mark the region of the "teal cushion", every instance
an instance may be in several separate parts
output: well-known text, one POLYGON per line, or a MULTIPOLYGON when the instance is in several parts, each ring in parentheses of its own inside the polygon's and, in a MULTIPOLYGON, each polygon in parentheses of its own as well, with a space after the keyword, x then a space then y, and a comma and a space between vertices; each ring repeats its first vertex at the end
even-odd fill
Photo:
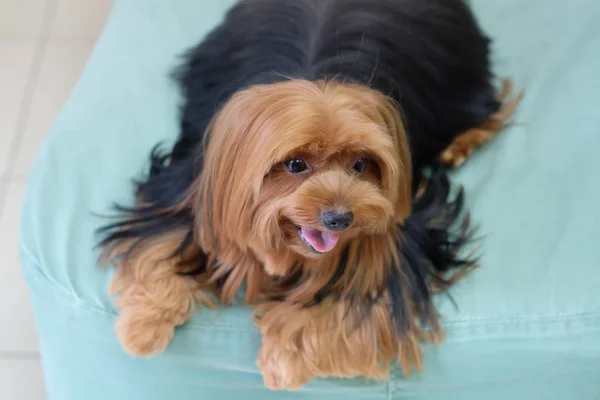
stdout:
POLYGON ((406 380, 396 368, 389 381, 378 383, 361 380, 316 380, 296 394, 267 392, 254 364, 260 339, 244 307, 213 311, 203 310, 187 325, 181 328, 166 353, 150 360, 129 358, 121 349, 112 330, 116 313, 106 290, 113 271, 97 266, 93 231, 104 221, 93 213, 106 213, 111 201, 132 202, 132 187, 129 180, 144 170, 150 148, 162 140, 173 141, 177 133, 178 92, 167 76, 179 53, 196 42, 217 23, 234 0, 117 0, 106 28, 74 93, 46 140, 31 173, 23 210, 21 248, 23 271, 31 287, 49 399, 69 400, 122 399, 260 399, 600 399, 600 252, 597 247, 600 236, 600 184, 596 171, 600 145, 598 104, 600 60, 600 3, 586 0, 478 0, 472 2, 485 30, 495 38, 494 60, 499 76, 511 76, 527 94, 515 118, 523 124, 515 126, 473 157, 454 178, 465 185, 475 222, 481 226, 482 267, 452 290, 457 309, 445 296, 438 299, 449 338, 439 347, 425 347, 425 373, 406 380))

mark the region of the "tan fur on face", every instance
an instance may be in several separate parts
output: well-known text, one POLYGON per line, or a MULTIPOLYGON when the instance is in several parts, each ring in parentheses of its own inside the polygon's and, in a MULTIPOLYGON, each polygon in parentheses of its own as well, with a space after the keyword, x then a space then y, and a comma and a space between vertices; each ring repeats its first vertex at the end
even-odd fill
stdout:
POLYGON ((347 240, 361 235, 385 232, 388 224, 401 221, 410 213, 411 165, 405 133, 395 107, 387 98, 377 92, 361 86, 321 82, 290 81, 281 83, 254 87, 236 94, 224 107, 209 128, 204 170, 194 185, 197 222, 197 237, 202 248, 209 254, 216 254, 226 270, 237 263, 241 254, 252 253, 263 263, 268 265, 267 272, 282 276, 292 265, 310 255, 299 240, 296 225, 318 227, 317 213, 329 206, 350 208, 355 214, 354 230, 341 236, 347 240), (291 157, 307 158, 313 170, 310 176, 302 177, 292 176, 283 171, 282 162, 291 157), (366 177, 355 177, 350 170, 352 163, 359 156, 371 157, 376 165, 366 177))

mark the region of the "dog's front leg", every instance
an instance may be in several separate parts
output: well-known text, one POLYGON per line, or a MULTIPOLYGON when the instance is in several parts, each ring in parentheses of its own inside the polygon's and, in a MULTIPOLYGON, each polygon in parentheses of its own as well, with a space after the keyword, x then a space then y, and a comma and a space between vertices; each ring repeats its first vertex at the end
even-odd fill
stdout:
POLYGON ((185 276, 180 274, 185 266, 180 255, 173 254, 184 233, 174 233, 169 236, 159 237, 130 248, 128 243, 121 243, 122 249, 113 249, 113 252, 122 252, 116 263, 117 269, 110 286, 110 293, 117 296, 116 303, 119 313, 116 323, 116 332, 119 340, 126 352, 134 356, 152 356, 163 352, 173 338, 175 327, 183 324, 191 318, 197 302, 212 306, 210 293, 203 288, 198 277, 185 276))
POLYGON ((311 373, 311 368, 305 363, 306 359, 295 349, 285 347, 277 337, 263 337, 263 339, 258 358, 257 365, 263 376, 264 383, 266 387, 272 390, 295 390, 299 389, 315 376, 311 373))
POLYGON ((289 390, 298 389, 315 377, 326 377, 349 378, 359 376, 380 380, 388 377, 391 363, 397 357, 400 344, 394 335, 388 308, 383 304, 370 305, 367 310, 345 301, 332 301, 326 300, 317 305, 305 306, 283 302, 264 304, 259 309, 258 326, 264 338, 259 353, 257 364, 263 376, 265 384, 268 388, 276 390, 289 390))

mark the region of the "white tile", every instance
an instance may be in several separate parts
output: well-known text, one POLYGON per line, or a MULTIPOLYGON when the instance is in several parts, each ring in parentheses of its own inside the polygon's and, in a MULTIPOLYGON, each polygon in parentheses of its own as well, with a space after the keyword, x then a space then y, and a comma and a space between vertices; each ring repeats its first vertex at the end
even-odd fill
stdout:
POLYGON ((2 176, 5 170, 7 158, 10 150, 10 146, 15 134, 15 130, 20 109, 25 92, 24 92, 31 70, 35 47, 35 40, 7 40, 0 39, 0 157, 0 176, 2 176))
POLYGON ((34 91, 30 111, 21 140, 17 161, 13 173, 19 176, 27 175, 34 161, 42 141, 70 95, 93 49, 93 43, 85 41, 58 41, 50 40, 46 47, 41 64, 39 76, 34 91))
MULTIPOLYGON (((28 286, 25 282, 21 272, 19 260, 18 241, 19 224, 24 188, 24 183, 13 182, 8 184, 3 210, 0 210, 0 251, 3 255, 0 267, 2 278, 0 282, 0 328, 0 355, 4 352, 38 352, 37 336, 30 299, 28 286)), ((0 396, 0 399, 7 399, 7 397, 0 396)))
POLYGON ((27 38, 33 39, 37 37, 41 29, 44 16, 47 11, 48 0, 0 0, 0 37, 27 38))
POLYGON ((7 400, 42 400, 46 399, 44 387, 44 380, 40 360, 38 359, 10 359, 0 358, 0 399, 7 400))
POLYGON ((109 11, 113 4, 113 0, 58 0, 58 7, 54 18, 50 35, 57 38, 71 38, 80 39, 84 38, 96 40, 103 28, 109 11))

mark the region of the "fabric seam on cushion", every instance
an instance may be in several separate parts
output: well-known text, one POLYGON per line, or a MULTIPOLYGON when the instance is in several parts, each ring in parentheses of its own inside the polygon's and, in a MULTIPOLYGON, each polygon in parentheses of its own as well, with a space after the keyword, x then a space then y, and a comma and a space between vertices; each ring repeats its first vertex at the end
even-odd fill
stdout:
MULTIPOLYGON (((34 281, 40 284, 39 289, 44 291, 47 296, 47 290, 56 294, 66 301, 68 305, 79 308, 89 310, 102 315, 114 317, 118 315, 116 311, 114 312, 106 308, 94 305, 77 295, 76 292, 67 290, 65 287, 55 282, 43 273, 39 262, 23 244, 21 244, 22 258, 26 258, 33 268, 28 269, 22 268, 23 273, 25 277, 30 278, 29 282, 34 281)), ((245 328, 229 324, 210 323, 192 321, 188 326, 208 326, 214 329, 238 331, 255 331, 251 328, 245 328)))
MULTIPOLYGON (((587 320, 600 319, 600 312, 592 312, 590 313, 571 314, 560 316, 550 316, 550 317, 535 315, 520 317, 509 317, 501 319, 493 319, 477 318, 455 321, 451 321, 442 324, 446 328, 471 328, 484 327, 490 324, 494 324, 505 325, 511 322, 527 322, 535 324, 554 323, 562 322, 572 320, 587 320)), ((82 298, 72 291, 55 282, 43 273, 38 259, 32 255, 27 246, 21 243, 20 248, 22 252, 22 256, 27 258, 33 265, 34 269, 28 269, 22 268, 24 275, 36 280, 47 287, 51 287, 57 290, 61 297, 72 305, 94 311, 104 315, 116 316, 117 313, 106 308, 97 306, 82 298)), ((186 326, 192 329, 196 327, 209 327, 217 329, 239 330, 252 331, 253 329, 236 326, 228 324, 221 324, 210 321, 210 323, 196 320, 191 320, 186 326)), ((527 333, 522 330, 517 330, 513 333, 527 333)), ((469 340, 477 340, 477 338, 469 338, 469 340)))

